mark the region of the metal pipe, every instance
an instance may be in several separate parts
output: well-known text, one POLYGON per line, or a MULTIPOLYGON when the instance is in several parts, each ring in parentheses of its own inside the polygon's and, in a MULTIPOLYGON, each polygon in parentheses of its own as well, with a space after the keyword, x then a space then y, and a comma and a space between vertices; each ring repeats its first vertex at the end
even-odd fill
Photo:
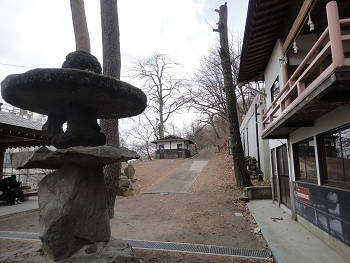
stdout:
MULTIPOLYGON (((255 104, 255 118, 256 134, 256 139, 257 155, 258 167, 259 171, 261 171, 260 154, 259 137, 258 129, 259 131, 258 122, 258 115, 261 115, 258 112, 258 104, 255 104)), ((263 181, 263 179, 260 173, 259 174, 258 179, 259 181, 263 181)))

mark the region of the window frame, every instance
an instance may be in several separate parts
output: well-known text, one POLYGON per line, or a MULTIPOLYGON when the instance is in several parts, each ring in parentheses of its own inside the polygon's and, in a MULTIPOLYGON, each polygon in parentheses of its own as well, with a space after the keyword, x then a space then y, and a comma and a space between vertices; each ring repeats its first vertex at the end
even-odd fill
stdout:
POLYGON ((271 105, 275 99, 281 91, 281 87, 279 79, 279 77, 278 75, 272 84, 272 86, 270 88, 270 93, 271 105), (275 89, 277 89, 276 83, 278 83, 278 92, 279 93, 275 94, 275 89))
POLYGON ((343 146, 341 132, 345 130, 350 129, 350 124, 348 124, 329 130, 316 136, 317 140, 317 144, 319 160, 319 164, 321 179, 321 183, 322 185, 335 187, 349 190, 350 188, 350 175, 347 176, 346 173, 343 152, 343 146), (341 154, 342 155, 341 159, 342 159, 343 180, 335 180, 329 179, 327 167, 326 154, 323 137, 329 135, 333 133, 337 133, 339 134, 341 154))
POLYGON ((317 155, 315 150, 320 151, 318 149, 317 140, 315 141, 314 137, 309 137, 297 142, 292 144, 293 150, 294 170, 295 177, 295 181, 312 183, 317 184, 318 184, 317 164, 319 163, 319 155, 317 155), (305 162, 305 173, 306 173, 304 177, 301 177, 300 172, 300 167, 299 152, 297 148, 299 143, 300 144, 305 142, 309 142, 312 141, 314 142, 314 154, 315 164, 316 174, 313 176, 308 176, 307 171, 306 159, 305 162))

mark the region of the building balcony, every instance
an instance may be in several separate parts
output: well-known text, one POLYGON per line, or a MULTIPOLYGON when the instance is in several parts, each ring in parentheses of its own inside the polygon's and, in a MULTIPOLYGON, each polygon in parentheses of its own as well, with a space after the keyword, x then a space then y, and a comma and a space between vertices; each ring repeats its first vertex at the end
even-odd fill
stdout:
POLYGON ((328 26, 314 44, 267 110, 262 114, 262 137, 265 139, 276 139, 287 138, 290 133, 301 127, 308 127, 313 126, 315 120, 339 106, 350 103, 350 18, 339 19, 337 5, 335 1, 327 3, 327 20, 328 26))

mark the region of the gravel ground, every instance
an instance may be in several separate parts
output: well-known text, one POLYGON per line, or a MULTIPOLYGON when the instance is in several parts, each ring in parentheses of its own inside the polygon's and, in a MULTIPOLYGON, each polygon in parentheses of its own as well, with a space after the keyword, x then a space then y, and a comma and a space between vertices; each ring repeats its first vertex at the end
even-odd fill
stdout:
MULTIPOLYGON (((112 235, 117 238, 147 240, 167 241, 204 244, 255 249, 266 249, 267 245, 261 234, 253 232, 256 225, 245 204, 236 200, 241 194, 241 190, 236 188, 232 168, 232 158, 222 153, 215 153, 187 194, 142 194, 188 160, 167 160, 139 161, 134 163, 136 181, 133 185, 136 195, 129 197, 118 197, 116 204, 116 218, 111 220, 112 235), (234 212, 241 212, 244 216, 235 216, 234 212)), ((145 262, 167 262, 171 263, 180 262, 184 263, 195 262, 272 262, 257 260, 212 256, 142 250, 136 250, 137 256, 144 258, 145 262)), ((38 211, 0 219, 0 231, 13 231, 38 232, 38 211)), ((11 241, 0 239, 0 253, 8 252, 26 246, 27 242, 19 241, 11 241)))

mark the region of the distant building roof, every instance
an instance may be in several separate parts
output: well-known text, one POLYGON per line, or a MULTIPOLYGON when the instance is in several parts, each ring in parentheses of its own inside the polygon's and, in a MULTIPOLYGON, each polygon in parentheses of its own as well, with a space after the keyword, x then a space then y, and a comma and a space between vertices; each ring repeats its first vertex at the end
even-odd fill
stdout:
POLYGON ((191 144, 193 144, 195 143, 191 140, 183 138, 178 136, 173 135, 169 135, 167 136, 166 136, 162 139, 156 140, 151 142, 151 143, 155 143, 169 141, 179 141, 179 140, 183 141, 187 141, 191 144))
POLYGON ((0 148, 23 147, 34 146, 47 145, 48 143, 47 138, 43 135, 41 130, 42 126, 42 122, 33 121, 16 115, 11 113, 5 112, 0 111, 0 148))
POLYGON ((41 131, 42 125, 42 123, 37 121, 30 120, 16 115, 6 112, 4 112, 0 111, 0 123, 2 124, 6 124, 14 126, 36 130, 41 131))

